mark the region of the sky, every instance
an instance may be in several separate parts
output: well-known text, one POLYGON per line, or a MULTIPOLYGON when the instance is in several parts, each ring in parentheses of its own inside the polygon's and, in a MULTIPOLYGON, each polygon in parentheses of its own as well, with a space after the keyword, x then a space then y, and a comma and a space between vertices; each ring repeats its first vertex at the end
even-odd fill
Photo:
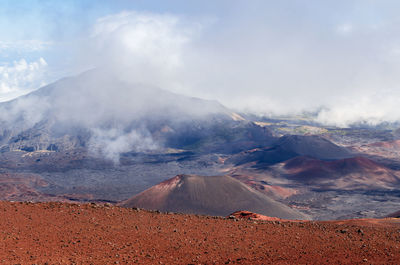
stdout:
POLYGON ((29 92, 66 76, 75 75, 92 68, 108 69, 126 80, 155 86, 181 94, 217 100, 232 109, 264 115, 292 115, 307 112, 316 113, 315 119, 321 123, 345 127, 360 122, 372 124, 400 121, 400 34, 399 1, 391 0, 310 0, 254 1, 226 0, 215 1, 141 0, 101 0, 57 1, 23 0, 15 1, 1 0, 0 5, 0 101, 6 101, 29 92))

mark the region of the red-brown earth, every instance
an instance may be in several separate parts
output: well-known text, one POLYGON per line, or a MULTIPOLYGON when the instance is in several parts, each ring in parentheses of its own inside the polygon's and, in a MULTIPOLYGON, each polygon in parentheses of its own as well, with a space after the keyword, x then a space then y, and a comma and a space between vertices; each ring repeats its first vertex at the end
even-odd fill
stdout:
POLYGON ((5 264, 145 264, 400 264, 400 219, 330 221, 326 222, 304 222, 258 221, 178 214, 169 214, 122 208, 109 205, 53 203, 22 203, 0 202, 0 263, 5 264))

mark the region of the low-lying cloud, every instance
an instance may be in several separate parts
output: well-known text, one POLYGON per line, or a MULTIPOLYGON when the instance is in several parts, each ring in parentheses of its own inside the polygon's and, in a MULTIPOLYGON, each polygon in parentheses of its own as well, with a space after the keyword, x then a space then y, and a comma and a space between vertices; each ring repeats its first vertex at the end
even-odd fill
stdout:
POLYGON ((328 124, 346 126, 361 121, 375 124, 384 121, 399 121, 400 112, 392 102, 400 99, 398 88, 400 72, 400 41, 397 36, 398 22, 384 4, 367 4, 361 1, 337 1, 335 5, 313 1, 309 4, 292 3, 256 2, 251 4, 232 3, 237 8, 230 8, 224 16, 206 16, 190 18, 181 15, 132 12, 124 12, 99 19, 93 27, 83 61, 106 67, 125 79, 156 86, 183 94, 218 100, 229 107, 242 111, 253 112, 265 115, 286 115, 323 109, 316 120, 328 124), (376 12, 368 22, 363 12, 376 12))
POLYGON ((121 128, 108 128, 110 129, 92 128, 92 135, 88 144, 90 153, 95 156, 102 156, 113 161, 114 163, 118 164, 119 162, 120 154, 130 151, 142 152, 145 151, 145 152, 153 150, 160 148, 157 144, 152 138, 149 132, 144 129, 140 130, 135 129, 130 131, 125 131, 121 128))
MULTIPOLYGON (((400 25, 393 7, 400 5, 393 1, 355 1, 289 1, 254 1, 250 2, 229 1, 230 5, 224 12, 198 14, 190 17, 175 13, 165 13, 126 11, 99 18, 84 37, 62 46, 76 50, 74 69, 97 69, 93 77, 79 80, 79 84, 64 82, 62 87, 55 88, 52 99, 38 95, 24 99, 0 112, 0 120, 10 123, 23 118, 28 126, 51 114, 58 121, 88 128, 93 136, 90 145, 92 149, 114 160, 119 153, 134 149, 141 150, 151 150, 159 146, 145 129, 132 124, 133 120, 151 114, 156 105, 159 113, 163 111, 167 105, 175 108, 174 118, 180 118, 176 113, 188 113, 199 116, 218 110, 217 104, 209 104, 209 109, 195 108, 194 102, 160 92, 159 88, 185 95, 217 100, 233 109, 265 115, 285 115, 306 112, 317 112, 316 121, 329 125, 346 126, 361 122, 372 124, 400 121, 400 111, 396 103, 400 101, 400 44, 399 31, 400 25)), ((44 59, 31 62, 24 60, 0 67, 0 92, 19 92, 21 87, 39 86, 40 75, 49 67, 44 59)))

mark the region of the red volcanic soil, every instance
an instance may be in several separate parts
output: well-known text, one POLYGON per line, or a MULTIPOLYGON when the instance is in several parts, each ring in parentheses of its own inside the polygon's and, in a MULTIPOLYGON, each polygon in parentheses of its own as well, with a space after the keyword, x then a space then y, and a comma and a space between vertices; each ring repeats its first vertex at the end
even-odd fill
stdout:
POLYGON ((7 264, 149 264, 400 264, 400 220, 394 219, 329 222, 296 222, 262 221, 218 218, 214 217, 178 214, 168 214, 123 208, 106 205, 86 204, 82 205, 61 203, 20 203, 0 202, 0 264, 7 264))

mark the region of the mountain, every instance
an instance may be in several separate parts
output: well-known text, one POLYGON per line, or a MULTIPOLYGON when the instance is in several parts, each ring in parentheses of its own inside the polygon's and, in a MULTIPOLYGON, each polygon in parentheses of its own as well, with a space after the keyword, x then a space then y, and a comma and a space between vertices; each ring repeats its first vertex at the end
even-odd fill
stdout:
POLYGON ((352 154, 346 148, 339 146, 320 136, 314 135, 287 135, 281 137, 270 147, 252 150, 244 152, 232 157, 228 162, 238 165, 249 163, 254 163, 256 167, 261 167, 276 164, 298 156, 306 156, 318 159, 327 160, 331 160, 351 157, 352 154))
POLYGON ((167 177, 172 177, 178 174, 187 174, 210 175, 217 174, 222 165, 223 156, 241 152, 248 149, 265 147, 275 140, 268 128, 264 128, 244 119, 238 114, 225 107, 216 101, 189 97, 144 84, 130 82, 110 74, 101 69, 95 69, 76 76, 65 78, 41 88, 31 93, 8 102, 0 103, 0 169, 6 174, 36 175, 49 185, 27 188, 23 181, 15 184, 9 177, 5 178, 12 187, 18 184, 18 200, 32 200, 31 190, 35 190, 40 198, 46 198, 43 194, 58 197, 72 194, 74 198, 81 196, 98 201, 106 200, 112 202, 123 200, 158 183, 167 177))
MULTIPOLYGON (((289 119, 283 124, 278 120, 259 123, 254 115, 254 122, 214 101, 184 96, 149 85, 131 82, 112 75, 101 69, 96 69, 73 77, 65 78, 11 101, 0 103, 0 197, 9 200, 22 200, 44 201, 48 200, 120 202, 176 175, 191 175, 204 176, 229 175, 264 194, 267 198, 268 203, 243 186, 232 187, 230 181, 205 181, 210 192, 216 193, 223 204, 219 209, 218 203, 204 205, 214 214, 225 215, 238 210, 249 210, 271 216, 264 206, 270 203, 272 198, 286 203, 319 218, 339 218, 345 216, 372 217, 385 215, 399 199, 397 186, 400 164, 397 142, 390 131, 345 129, 322 127, 311 132, 324 135, 286 135, 279 138, 274 136, 283 133, 296 133, 298 125, 303 124, 294 119, 295 127, 291 126, 289 119), (213 187, 227 186, 227 195, 221 199, 213 187), (367 144, 386 139, 392 141, 380 146, 367 144), (237 192, 253 205, 237 202, 234 198, 243 198, 237 192), (346 206, 348 198, 357 203, 346 206), (356 158, 362 155, 372 161, 356 158), (378 199, 392 203, 382 204, 378 199), (330 137, 331 142, 323 137, 330 137), (235 194, 232 199, 229 194, 235 194)), ((207 194, 206 189, 191 185, 192 181, 182 177, 181 183, 197 192, 207 194)), ((186 208, 182 206, 182 210, 201 207, 192 202, 186 208)), ((186 189, 187 198, 196 197, 191 191, 186 189)), ((179 188, 174 188, 172 194, 181 192, 179 188)), ((202 197, 200 201, 209 202, 202 197)))
POLYGON ((297 157, 285 162, 283 168, 286 171, 282 174, 287 178, 303 184, 310 185, 319 189, 330 188, 345 190, 343 189, 392 189, 400 184, 400 180, 398 173, 382 165, 367 158, 359 157, 349 158, 331 161, 325 161, 307 157, 297 157))
POLYGON ((290 219, 309 219, 307 216, 283 204, 273 200, 265 195, 228 176, 207 176, 185 175, 179 175, 171 179, 165 181, 121 203, 125 207, 137 207, 156 210, 189 213, 225 216, 233 212, 240 210, 247 210, 274 217, 290 219))
POLYGON ((307 156, 316 158, 326 160, 338 159, 350 156, 350 152, 346 148, 336 145, 328 140, 320 136, 314 135, 288 135, 280 137, 275 145, 280 147, 280 149, 285 151, 292 152, 302 156, 307 156))
POLYGON ((125 81, 96 69, 74 77, 65 78, 20 98, 0 104, 0 152, 19 150, 30 152, 39 150, 64 151, 79 148, 91 148, 104 153, 119 153, 127 151, 146 151, 158 148, 172 148, 192 150, 204 153, 235 153, 251 148, 267 146, 273 139, 272 133, 267 129, 245 120, 238 114, 228 109, 216 101, 202 99, 184 96, 155 87, 125 81))

